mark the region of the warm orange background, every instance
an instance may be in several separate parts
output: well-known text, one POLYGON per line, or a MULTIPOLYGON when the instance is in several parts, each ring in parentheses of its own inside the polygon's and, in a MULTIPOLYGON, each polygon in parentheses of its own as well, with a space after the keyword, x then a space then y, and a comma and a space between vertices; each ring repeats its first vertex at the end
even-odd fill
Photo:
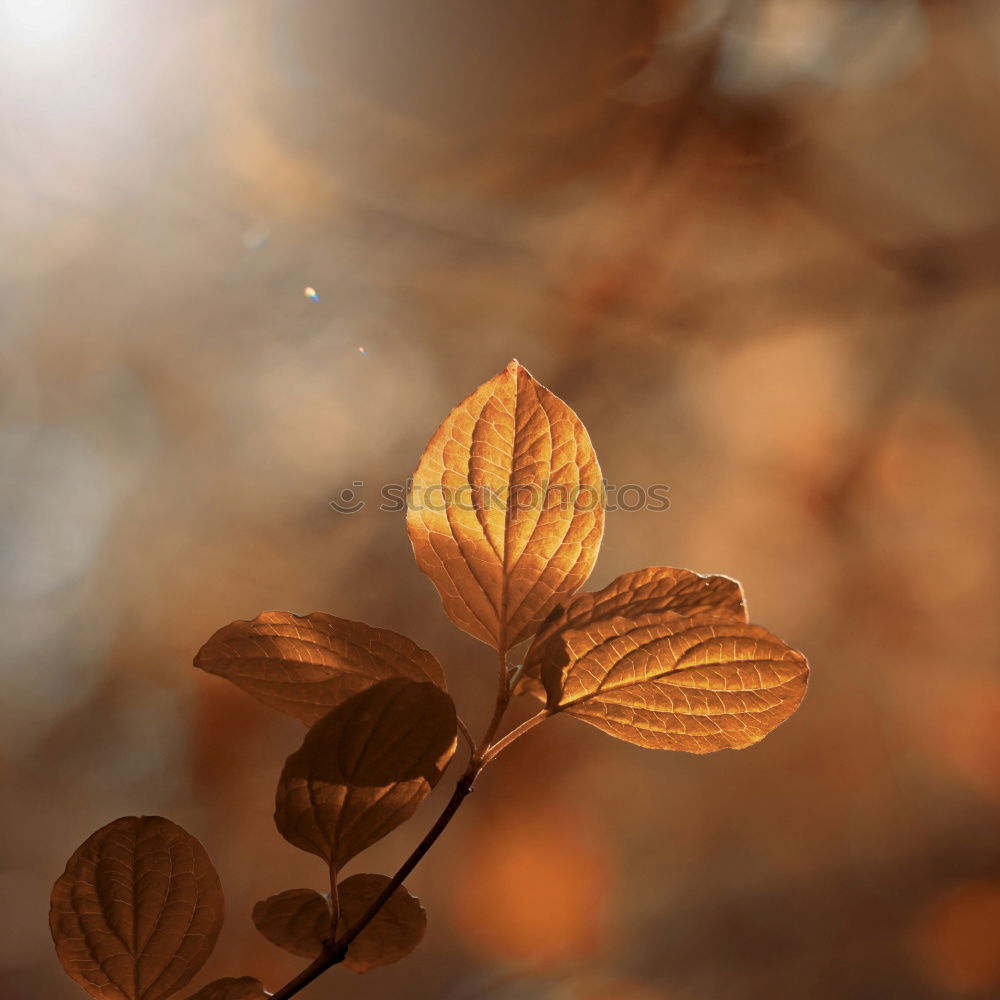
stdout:
MULTIPOLYGON (((228 897, 228 921, 215 957, 201 976, 256 974, 273 990, 302 964, 258 938, 248 918, 254 900, 287 887, 322 884, 320 865, 280 840, 270 820, 276 776, 302 728, 189 665, 195 650, 219 625, 269 609, 322 610, 403 631, 441 658, 462 712, 478 730, 490 712, 491 651, 453 630, 412 559, 401 514, 336 515, 327 504, 344 486, 402 481, 446 411, 515 356, 580 413, 611 483, 670 484, 670 511, 611 514, 593 586, 652 563, 734 575, 746 585, 752 617, 809 654, 814 676, 802 710, 758 748, 703 757, 641 751, 566 719, 534 731, 491 771, 410 885, 430 911, 429 936, 410 960, 364 978, 336 969, 304 997, 577 1000, 923 1000, 1000 995, 1000 680, 997 673, 997 370, 1000 359, 1000 5, 990 0, 678 0, 326 0, 77 0, 70 4, 0 1, 0 735, 5 819, 0 827, 0 994, 13 1000, 80 996, 56 964, 46 924, 48 890, 77 843, 116 815, 162 812, 199 836, 217 863, 228 897)), ((390 872, 430 822, 447 781, 416 817, 351 868, 390 872)))

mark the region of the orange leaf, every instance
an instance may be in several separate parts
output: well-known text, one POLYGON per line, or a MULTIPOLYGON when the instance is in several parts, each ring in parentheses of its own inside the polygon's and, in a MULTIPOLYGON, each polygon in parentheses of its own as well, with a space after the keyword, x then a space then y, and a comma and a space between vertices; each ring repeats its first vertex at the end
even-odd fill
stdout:
POLYGON ((726 748, 742 748, 756 743, 792 714, 804 696, 808 672, 806 658, 760 627, 703 615, 692 617, 663 613, 630 618, 614 617, 560 633, 561 655, 546 662, 542 677, 548 696, 549 713, 564 711, 622 740, 645 747, 703 753, 726 748))
POLYGON ((589 575, 597 556, 604 525, 604 492, 600 470, 588 434, 577 416, 565 403, 538 383, 518 362, 512 361, 505 370, 467 397, 440 425, 420 459, 408 497, 408 530, 418 565, 436 586, 448 616, 462 630, 503 651, 528 637, 557 602, 575 592, 589 575))
POLYGON ((293 954, 306 958, 315 958, 322 952, 324 941, 333 937, 332 916, 329 898, 311 889, 292 889, 272 896, 255 904, 252 913, 253 923, 263 936, 276 945, 293 954))
MULTIPOLYGON (((396 962, 408 955, 421 942, 426 929, 426 914, 419 900, 413 896, 401 885, 393 893, 374 918, 350 945, 343 964, 359 973, 396 962)), ((341 911, 340 930, 345 932, 359 921, 391 881, 386 875, 360 874, 348 878, 337 887, 341 911)))
POLYGON ((220 881, 201 843, 181 828, 161 817, 125 817, 110 823, 90 836, 75 852, 54 887, 51 898, 50 927, 60 962, 68 975, 92 996, 105 1000, 162 1000, 188 984, 211 954, 223 922, 224 901, 220 881))
POLYGON ((445 688, 444 673, 434 656, 398 633, 318 612, 301 617, 285 612, 265 612, 252 621, 235 621, 216 632, 201 649, 195 659, 195 666, 231 681, 266 705, 291 715, 310 726, 338 704, 378 682, 396 677, 431 682, 445 688))
POLYGON ((538 631, 525 657, 516 693, 531 693, 544 700, 545 695, 541 680, 545 661, 561 656, 562 646, 557 634, 568 628, 580 628, 593 622, 614 617, 634 618, 651 613, 668 612, 689 616, 704 614, 740 622, 747 622, 743 591, 738 582, 721 575, 703 576, 687 570, 664 567, 652 567, 620 575, 601 591, 580 594, 554 609, 538 631))
POLYGON ((187 1000, 265 1000, 270 995, 264 989, 260 981, 250 977, 224 978, 213 981, 191 996, 187 1000))
POLYGON ((454 702, 435 684, 396 679, 382 682, 342 703, 310 729, 301 748, 287 759, 277 791, 275 819, 279 831, 294 846, 323 857, 335 870, 410 817, 437 782, 455 752, 457 726, 454 702))

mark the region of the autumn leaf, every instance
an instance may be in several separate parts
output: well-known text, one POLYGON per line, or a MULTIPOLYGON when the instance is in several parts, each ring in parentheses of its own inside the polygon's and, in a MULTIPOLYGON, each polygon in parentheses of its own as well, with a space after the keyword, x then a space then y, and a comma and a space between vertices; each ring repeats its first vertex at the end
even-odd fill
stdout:
POLYGON ((185 831, 162 817, 125 817, 110 823, 90 836, 74 853, 54 887, 51 898, 50 927, 60 962, 68 975, 92 996, 105 1000, 162 1000, 188 984, 211 954, 223 922, 224 901, 220 881, 201 843, 185 831))
POLYGON ((224 978, 213 981, 191 996, 187 1000, 265 1000, 270 994, 265 991, 260 981, 250 977, 224 978))
POLYGON ((382 680, 401 677, 420 682, 428 681, 445 688, 444 673, 434 656, 396 632, 318 612, 301 617, 285 612, 265 612, 252 621, 235 621, 216 632, 200 650, 195 659, 195 666, 229 680, 267 705, 311 725, 340 703, 382 680))
POLYGON ((617 617, 636 618, 650 613, 669 612, 689 616, 704 614, 740 622, 747 622, 743 590, 738 582, 722 575, 702 576, 688 570, 663 567, 651 567, 621 575, 600 591, 580 594, 554 608, 536 634, 524 660, 516 690, 520 694, 532 694, 544 700, 546 696, 541 678, 546 661, 561 655, 563 647, 557 635, 566 629, 583 627, 599 620, 617 617))
POLYGON ((301 748, 288 758, 277 789, 275 820, 280 833, 295 846, 326 859, 335 870, 410 817, 440 778, 455 751, 457 726, 454 702, 435 684, 396 679, 380 683, 342 703, 310 729, 301 748))
MULTIPOLYGON (((281 893, 259 903, 254 907, 253 918, 255 925, 268 940, 287 951, 305 958, 316 958, 322 952, 325 940, 330 939, 332 913, 328 896, 308 889, 296 889, 281 893)), ((363 930, 350 944, 343 964, 359 973, 400 960, 412 951, 423 937, 426 927, 426 914, 418 900, 401 885, 393 893, 363 930)), ((360 922, 392 880, 384 875, 361 874, 352 876, 338 885, 340 913, 337 934, 342 935, 360 922)))
MULTIPOLYGON (((423 938, 426 928, 426 913, 418 900, 401 885, 396 889, 369 924, 349 946, 344 965, 359 973, 398 961, 410 953, 423 938)), ((337 887, 341 910, 340 931, 346 931, 357 924, 390 883, 390 879, 385 875, 359 874, 347 879, 337 887)))
POLYGON ((613 617, 559 633, 562 654, 546 661, 542 677, 548 696, 547 706, 549 713, 565 712, 625 741, 645 747, 703 753, 726 748, 740 748, 755 744, 792 714, 804 696, 809 668, 803 656, 760 627, 703 615, 692 617, 662 613, 629 618, 613 617))
POLYGON ((252 913, 253 923, 263 936, 277 946, 293 954, 306 958, 315 958, 323 949, 324 941, 333 938, 332 913, 328 897, 310 889, 292 889, 272 896, 255 904, 252 913))
POLYGON ((575 592, 589 575, 597 556, 604 525, 604 495, 601 474, 588 434, 577 416, 565 403, 541 385, 515 360, 505 370, 471 394, 440 425, 420 459, 408 497, 408 530, 418 565, 436 586, 448 616, 460 629, 503 651, 531 635, 555 604, 575 592))

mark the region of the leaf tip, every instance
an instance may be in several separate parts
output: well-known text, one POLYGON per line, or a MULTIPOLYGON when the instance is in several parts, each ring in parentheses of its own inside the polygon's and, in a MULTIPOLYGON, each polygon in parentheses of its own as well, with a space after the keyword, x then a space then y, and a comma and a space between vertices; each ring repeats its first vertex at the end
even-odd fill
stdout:
POLYGON ((526 367, 517 359, 513 357, 503 372, 511 377, 517 382, 522 377, 533 380, 534 381, 533 377, 526 367))

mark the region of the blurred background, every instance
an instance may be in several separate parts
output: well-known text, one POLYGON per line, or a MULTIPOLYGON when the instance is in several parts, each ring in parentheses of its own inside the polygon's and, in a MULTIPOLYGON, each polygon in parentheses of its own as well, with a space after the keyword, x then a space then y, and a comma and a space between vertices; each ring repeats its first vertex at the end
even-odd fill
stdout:
MULTIPOLYGON (((670 510, 612 513, 591 590, 626 570, 661 564, 734 575, 746 586, 752 618, 809 654, 814 674, 803 709, 758 748, 703 757, 642 751, 563 718, 535 731, 498 763, 409 884, 431 915, 427 940, 408 961, 362 978, 336 969, 303 996, 464 1000, 759 1000, 781 997, 930 1000, 1000 996, 1000 677, 997 672, 1000 247, 1000 3, 977 0, 0 0, 0 743, 5 821, 0 826, 0 993, 13 1000, 80 996, 57 965, 46 925, 49 891, 70 853, 94 830, 118 815, 164 813, 200 837, 215 860, 227 892, 228 921, 215 956, 191 988, 218 976, 253 974, 274 990, 302 965, 257 937, 248 917, 255 900, 288 887, 324 885, 320 864, 281 841, 271 823, 274 784, 302 729, 190 665, 194 652, 218 626, 265 610, 324 611, 402 631, 440 657, 463 715, 480 730, 492 708, 492 653, 451 627, 412 558, 402 515, 377 510, 381 484, 403 482, 447 410, 515 356, 580 413, 611 484, 669 484, 670 510), (348 517, 328 501, 359 481, 368 506, 348 517)), ((393 871, 436 814, 447 780, 415 818, 352 865, 352 870, 393 871)))

